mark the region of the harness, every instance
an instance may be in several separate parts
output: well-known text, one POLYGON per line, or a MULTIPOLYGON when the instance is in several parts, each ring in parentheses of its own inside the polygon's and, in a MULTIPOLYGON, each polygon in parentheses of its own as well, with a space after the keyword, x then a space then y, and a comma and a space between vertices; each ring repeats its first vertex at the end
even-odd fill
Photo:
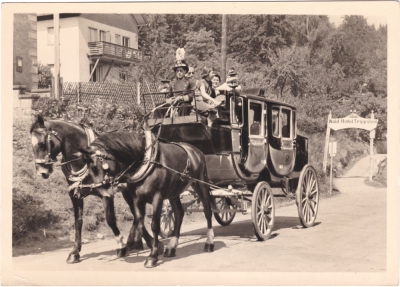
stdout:
MULTIPOLYGON (((55 165, 56 161, 51 158, 51 146, 52 136, 54 136, 61 144, 62 140, 59 136, 58 133, 50 128, 46 129, 44 128, 40 128, 35 131, 41 132, 44 131, 46 132, 45 138, 47 153, 42 159, 35 159, 35 163, 40 164, 51 165, 55 165)), ((78 158, 75 159, 57 164, 57 166, 62 166, 68 174, 68 180, 74 182, 80 182, 84 180, 89 174, 89 169, 86 163, 83 168, 77 171, 73 171, 68 164, 69 163, 82 159, 78 158)), ((80 125, 84 130, 86 134, 89 146, 95 139, 95 135, 92 129, 86 126, 80 125)))
POLYGON ((40 132, 42 131, 46 131, 45 140, 46 147, 48 152, 42 159, 35 159, 35 163, 39 164, 52 165, 56 162, 56 160, 54 161, 51 157, 51 136, 55 136, 58 141, 62 142, 62 141, 56 132, 50 129, 49 129, 40 128, 36 130, 40 132))

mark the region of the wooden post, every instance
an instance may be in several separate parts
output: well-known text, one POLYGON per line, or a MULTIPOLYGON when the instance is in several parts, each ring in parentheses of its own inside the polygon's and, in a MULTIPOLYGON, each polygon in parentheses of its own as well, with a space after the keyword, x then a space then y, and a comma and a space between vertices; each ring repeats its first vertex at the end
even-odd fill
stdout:
POLYGON ((81 103, 80 102, 80 96, 81 88, 81 84, 82 83, 78 82, 78 86, 77 99, 77 104, 81 103))
POLYGON ((89 82, 93 81, 92 80, 92 77, 96 69, 99 62, 100 58, 97 58, 97 60, 92 70, 90 75, 89 82))
POLYGON ((59 18, 59 14, 57 13, 53 14, 54 36, 54 49, 55 53, 54 64, 54 70, 55 74, 54 76, 55 80, 54 83, 55 99, 59 100, 60 96, 60 91, 59 93, 60 87, 59 83, 60 69, 60 43, 59 18))
POLYGON ((330 183, 329 194, 332 194, 333 177, 332 172, 333 174, 333 154, 331 154, 330 157, 330 183))
POLYGON ((228 15, 224 14, 222 16, 222 33, 221 38, 222 36, 221 43, 221 79, 222 83, 225 83, 226 81, 226 60, 227 40, 227 16, 228 15))
POLYGON ((114 61, 113 59, 103 79, 103 81, 104 83, 106 79, 114 63, 114 61))
POLYGON ((327 127, 327 129, 325 141, 324 155, 323 164, 323 173, 326 174, 327 163, 328 159, 327 160, 328 153, 328 149, 330 133, 330 127, 329 123, 332 116, 331 111, 330 112, 328 116, 327 127))
POLYGON ((141 104, 140 91, 141 87, 140 89, 141 84, 139 80, 138 79, 136 87, 137 89, 137 104, 139 105, 141 104))
MULTIPOLYGON (((370 171, 369 180, 370 182, 374 181, 372 179, 373 173, 372 175, 373 155, 373 141, 375 137, 375 129, 370 131, 370 171)), ((371 115, 371 119, 374 119, 374 114, 372 110, 371 115)))

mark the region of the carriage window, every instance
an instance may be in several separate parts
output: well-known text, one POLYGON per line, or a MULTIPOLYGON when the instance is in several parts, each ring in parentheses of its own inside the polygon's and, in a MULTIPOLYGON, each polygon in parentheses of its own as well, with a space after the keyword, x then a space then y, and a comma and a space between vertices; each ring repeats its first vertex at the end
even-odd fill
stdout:
POLYGON ((262 108, 261 104, 250 102, 249 111, 249 125, 250 135, 260 135, 261 133, 261 124, 262 108))
POLYGON ((231 98, 231 103, 232 111, 231 116, 232 114, 231 123, 233 124, 242 125, 243 123, 243 99, 239 97, 236 97, 235 101, 234 98, 231 98))
POLYGON ((279 116, 279 108, 275 107, 273 107, 272 110, 272 132, 274 136, 279 137, 279 116))
POLYGON ((292 120, 293 134, 293 138, 296 138, 297 134, 296 118, 296 112, 294 111, 292 111, 292 120))
POLYGON ((291 136, 290 124, 291 122, 291 111, 286 109, 282 109, 282 115, 281 113, 282 119, 282 137, 285 138, 290 138, 291 136))

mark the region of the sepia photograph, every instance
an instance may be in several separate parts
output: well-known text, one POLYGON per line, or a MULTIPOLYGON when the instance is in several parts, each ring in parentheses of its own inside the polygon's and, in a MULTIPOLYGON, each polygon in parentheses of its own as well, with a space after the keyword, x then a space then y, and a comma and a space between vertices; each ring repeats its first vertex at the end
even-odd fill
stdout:
POLYGON ((253 285, 399 285, 398 249, 399 109, 399 4, 393 1, 344 2, 187 2, 109 3, 10 3, 2 5, 2 285, 91 285, 104 286, 127 285, 155 286, 196 285, 248 286, 253 285))

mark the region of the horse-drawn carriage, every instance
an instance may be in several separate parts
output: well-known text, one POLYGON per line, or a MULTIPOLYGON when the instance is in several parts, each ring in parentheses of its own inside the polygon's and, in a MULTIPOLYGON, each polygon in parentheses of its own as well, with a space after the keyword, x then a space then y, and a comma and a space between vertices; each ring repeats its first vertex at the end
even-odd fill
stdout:
MULTIPOLYGON (((236 212, 246 212, 249 202, 252 202, 251 207, 252 220, 256 236, 260 240, 267 240, 273 230, 275 213, 274 206, 274 196, 289 196, 295 194, 300 221, 305 228, 313 225, 317 216, 319 197, 319 189, 316 171, 308 162, 308 139, 297 133, 296 107, 266 98, 262 89, 250 89, 239 92, 225 92, 226 100, 218 110, 218 117, 210 123, 196 111, 187 116, 158 118, 151 118, 147 120, 147 124, 160 140, 168 142, 183 142, 191 144, 200 150, 205 156, 209 183, 212 189, 211 193, 216 202, 217 210, 213 210, 217 222, 224 226, 230 224, 235 216, 236 212), (281 188, 283 193, 274 195, 271 188, 281 188)), ((161 232, 162 236, 168 236, 173 228, 173 213, 166 200, 162 209, 161 232)), ((151 94, 144 94, 143 99, 145 108, 151 111, 150 103, 154 101, 151 94)))
MULTIPOLYGON (((177 117, 179 107, 170 106, 163 117, 147 117, 145 136, 132 132, 112 132, 101 135, 92 142, 90 132, 78 125, 62 121, 45 121, 41 115, 34 117, 30 131, 37 173, 47 179, 53 169, 57 154, 62 153, 63 157, 61 165, 69 186, 69 195, 74 206, 75 226, 75 244, 67 259, 68 263, 80 262, 81 239, 83 212, 83 198, 92 194, 101 198, 105 209, 107 222, 114 234, 118 245, 117 256, 126 256, 130 251, 143 249, 142 237, 152 250, 145 263, 145 267, 155 267, 160 253, 164 251, 164 256, 171 257, 175 255, 184 213, 179 195, 191 186, 202 204, 207 223, 207 239, 204 250, 211 253, 214 249, 211 212, 221 225, 229 225, 237 212, 246 212, 248 203, 252 201, 251 210, 254 229, 258 240, 266 240, 273 230, 275 213, 273 187, 282 188, 284 197, 295 193, 300 220, 303 226, 309 227, 314 224, 318 212, 319 192, 316 170, 308 164, 308 140, 296 132, 296 108, 284 103, 267 99, 262 89, 243 90, 240 94, 226 91, 224 105, 218 108, 212 118, 199 113, 194 105, 193 114, 177 117), (119 183, 126 183, 121 191, 134 217, 126 246, 116 223, 113 198, 119 183), (172 214, 161 208, 164 199, 169 199, 175 217, 174 221, 175 227, 164 225, 173 231, 166 250, 158 238, 162 217, 170 218, 172 214), (144 226, 144 214, 146 202, 153 205, 152 236, 144 226)), ((155 101, 145 99, 152 94, 143 97, 145 109, 154 110, 155 106, 148 108, 149 102, 155 105, 155 101)), ((163 230, 165 235, 169 232, 168 228, 163 230)))

